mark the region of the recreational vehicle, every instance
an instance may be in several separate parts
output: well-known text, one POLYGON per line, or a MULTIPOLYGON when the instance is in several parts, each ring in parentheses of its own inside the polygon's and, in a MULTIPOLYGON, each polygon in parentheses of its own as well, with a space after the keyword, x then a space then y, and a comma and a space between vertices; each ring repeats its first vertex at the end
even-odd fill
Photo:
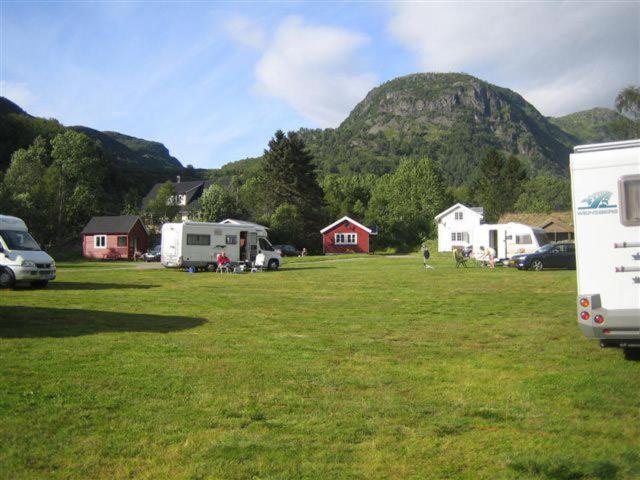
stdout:
POLYGON ((599 339, 601 346, 623 347, 628 357, 637 356, 640 345, 640 140, 577 146, 570 158, 572 197, 575 232, 578 294, 577 301, 577 314, 579 327, 586 336, 599 339))
POLYGON ((49 281, 56 278, 56 267, 53 258, 44 252, 30 234, 24 221, 16 217, 0 215, 0 288, 12 288, 16 282, 27 282, 36 287, 45 287, 49 281))
POLYGON ((167 223, 162 226, 161 251, 161 262, 166 267, 194 267, 212 270, 216 268, 216 259, 218 254, 224 252, 232 262, 254 263, 258 254, 264 255, 264 265, 270 269, 277 269, 281 264, 281 257, 268 240, 266 227, 248 222, 236 223, 207 223, 186 221, 181 223, 167 223))
POLYGON ((473 233, 473 251, 478 256, 481 246, 486 250, 489 246, 495 250, 497 260, 505 260, 511 258, 513 255, 533 253, 541 247, 549 242, 545 232, 541 229, 518 223, 508 223, 504 224, 482 224, 475 227, 473 233))

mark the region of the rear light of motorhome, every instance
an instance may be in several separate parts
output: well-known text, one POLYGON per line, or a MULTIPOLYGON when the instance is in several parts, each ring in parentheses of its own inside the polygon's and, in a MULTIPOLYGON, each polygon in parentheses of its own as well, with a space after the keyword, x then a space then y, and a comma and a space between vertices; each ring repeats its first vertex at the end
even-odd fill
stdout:
POLYGON ((582 298, 580 301, 580 305, 584 308, 585 308, 589 307, 590 303, 588 298, 582 298))
POLYGON ((610 334, 611 332, 611 330, 609 329, 604 329, 603 332, 605 334, 610 334))
POLYGON ((596 324, 600 324, 604 323, 604 317, 601 315, 599 314, 594 317, 594 321, 596 324))
POLYGON ((587 321, 585 320, 589 320, 590 316, 589 312, 585 311, 582 311, 580 315, 581 319, 587 321))

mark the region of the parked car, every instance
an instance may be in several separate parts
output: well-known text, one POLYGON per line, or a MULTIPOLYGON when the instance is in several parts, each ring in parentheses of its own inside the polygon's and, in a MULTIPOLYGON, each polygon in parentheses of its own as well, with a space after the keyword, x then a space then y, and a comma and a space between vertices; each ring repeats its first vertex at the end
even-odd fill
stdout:
POLYGON ((550 243, 543 246, 534 253, 517 255, 513 256, 508 262, 508 266, 515 267, 521 270, 534 270, 538 271, 549 268, 559 268, 576 269, 575 246, 573 243, 550 243))
POLYGON ((274 245, 274 249, 280 251, 282 257, 291 256, 299 256, 301 252, 292 245, 286 244, 282 244, 280 245, 274 245))
POLYGON ((157 245, 142 255, 142 259, 146 262, 159 262, 161 259, 161 245, 157 245))

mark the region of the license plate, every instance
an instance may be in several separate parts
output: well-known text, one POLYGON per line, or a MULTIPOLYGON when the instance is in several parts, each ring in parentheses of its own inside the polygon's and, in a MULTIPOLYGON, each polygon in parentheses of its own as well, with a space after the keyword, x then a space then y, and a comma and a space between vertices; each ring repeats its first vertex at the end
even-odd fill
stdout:
POLYGON ((39 273, 41 275, 48 275, 52 272, 49 270, 40 270, 39 273))

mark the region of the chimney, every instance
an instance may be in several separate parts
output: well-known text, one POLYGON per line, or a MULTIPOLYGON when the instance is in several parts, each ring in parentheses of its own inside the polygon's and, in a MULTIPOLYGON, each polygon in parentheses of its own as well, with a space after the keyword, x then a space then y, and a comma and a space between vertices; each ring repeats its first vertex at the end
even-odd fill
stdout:
POLYGON ((182 182, 181 181, 181 177, 182 176, 178 175, 176 176, 177 182, 178 183, 182 182))

